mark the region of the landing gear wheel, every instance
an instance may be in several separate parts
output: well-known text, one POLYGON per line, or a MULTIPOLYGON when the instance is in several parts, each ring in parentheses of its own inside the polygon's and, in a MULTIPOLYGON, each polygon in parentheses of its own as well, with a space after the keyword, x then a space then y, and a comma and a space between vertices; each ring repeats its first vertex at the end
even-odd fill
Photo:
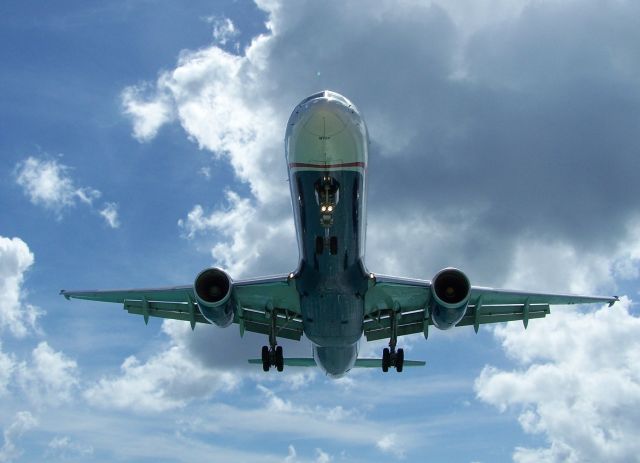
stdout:
POLYGON ((382 361, 382 370, 383 372, 387 372, 391 362, 390 361, 390 352, 388 348, 384 348, 383 350, 382 361))
POLYGON ((277 371, 282 372, 283 370, 284 363, 282 346, 276 346, 275 353, 275 365, 277 369, 277 371))
POLYGON ((262 349, 261 355, 262 361, 263 371, 267 372, 270 368, 269 348, 267 346, 263 346, 262 349))
POLYGON ((402 348, 401 348, 399 349, 398 349, 396 354, 395 363, 396 370, 398 373, 402 372, 403 368, 404 356, 404 352, 402 348))

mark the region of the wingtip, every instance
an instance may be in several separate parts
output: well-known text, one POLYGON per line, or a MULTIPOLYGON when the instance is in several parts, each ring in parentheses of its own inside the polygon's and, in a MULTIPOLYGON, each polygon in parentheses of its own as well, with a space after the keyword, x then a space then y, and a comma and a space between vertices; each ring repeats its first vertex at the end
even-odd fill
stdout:
POLYGON ((619 296, 613 296, 613 298, 609 303, 609 307, 613 306, 616 302, 619 302, 620 300, 619 296))
POLYGON ((60 295, 64 296, 66 300, 70 300, 70 296, 67 294, 66 290, 62 289, 64 290, 60 290, 59 295, 60 295))

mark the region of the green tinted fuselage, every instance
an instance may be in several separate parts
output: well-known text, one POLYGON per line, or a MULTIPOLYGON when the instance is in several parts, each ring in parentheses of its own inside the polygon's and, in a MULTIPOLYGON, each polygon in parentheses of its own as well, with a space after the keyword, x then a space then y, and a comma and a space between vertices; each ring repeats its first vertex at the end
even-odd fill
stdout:
POLYGON ((358 342, 362 334, 364 311, 364 296, 368 287, 368 273, 364 265, 366 195, 367 137, 365 125, 355 107, 343 97, 331 92, 322 92, 309 98, 296 107, 289 121, 286 138, 287 158, 300 259, 296 277, 305 334, 314 343, 314 357, 319 366, 329 375, 340 376, 352 368, 357 357, 358 342))

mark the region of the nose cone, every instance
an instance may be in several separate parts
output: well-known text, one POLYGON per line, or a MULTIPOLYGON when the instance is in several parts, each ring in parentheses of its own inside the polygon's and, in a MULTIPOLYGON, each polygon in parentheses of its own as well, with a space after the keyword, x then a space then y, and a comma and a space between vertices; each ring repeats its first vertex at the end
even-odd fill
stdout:
POLYGON ((309 119, 304 125, 304 129, 308 132, 318 137, 322 137, 326 139, 335 135, 345 130, 346 126, 344 122, 338 117, 338 112, 342 109, 337 103, 328 101, 318 102, 316 108, 310 115, 309 119))
POLYGON ((324 165, 360 163, 366 165, 367 159, 367 137, 366 126, 355 106, 343 96, 331 91, 323 91, 310 96, 296 106, 289 119, 285 136, 285 144, 286 156, 289 164, 311 164, 324 165))
POLYGON ((357 356, 357 344, 343 347, 326 347, 314 346, 314 359, 317 365, 330 377, 337 378, 344 376, 355 364, 357 356))

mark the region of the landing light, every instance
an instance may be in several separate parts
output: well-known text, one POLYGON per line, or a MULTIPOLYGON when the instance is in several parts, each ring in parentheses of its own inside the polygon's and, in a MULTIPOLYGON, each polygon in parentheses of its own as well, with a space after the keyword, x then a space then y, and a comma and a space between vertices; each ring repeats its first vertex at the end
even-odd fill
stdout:
POLYGON ((331 212, 333 211, 333 207, 332 206, 328 206, 327 210, 329 211, 327 212, 331 212))

